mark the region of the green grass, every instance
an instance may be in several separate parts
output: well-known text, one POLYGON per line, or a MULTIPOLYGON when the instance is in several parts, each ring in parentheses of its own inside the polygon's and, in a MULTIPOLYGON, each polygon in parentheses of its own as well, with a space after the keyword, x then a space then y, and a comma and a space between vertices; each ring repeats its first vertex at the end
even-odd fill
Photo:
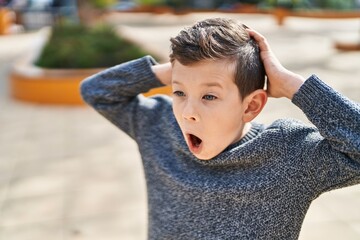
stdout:
POLYGON ((88 28, 78 25, 67 25, 69 24, 54 27, 50 39, 44 47, 39 57, 35 63, 37 66, 45 68, 53 68, 57 69, 62 68, 104 68, 109 67, 134 59, 150 54, 137 45, 120 37, 110 26, 104 26, 92 28, 88 28))

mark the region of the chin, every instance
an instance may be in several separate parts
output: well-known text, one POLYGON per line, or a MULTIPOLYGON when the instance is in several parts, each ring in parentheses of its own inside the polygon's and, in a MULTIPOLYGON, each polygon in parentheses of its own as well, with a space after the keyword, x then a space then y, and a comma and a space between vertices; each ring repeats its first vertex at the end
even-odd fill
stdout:
POLYGON ((196 156, 198 159, 206 161, 210 160, 214 157, 212 156, 209 157, 205 156, 196 156))
MULTIPOLYGON (((197 152, 196 151, 192 151, 193 155, 199 159, 201 160, 208 161, 214 158, 220 154, 225 150, 228 145, 220 145, 212 144, 214 145, 206 144, 206 145, 204 144, 199 148, 197 152)), ((192 148, 191 150, 193 150, 192 148)))
POLYGON ((198 159, 207 161, 210 160, 218 155, 220 153, 214 154, 215 153, 211 154, 194 154, 198 159))

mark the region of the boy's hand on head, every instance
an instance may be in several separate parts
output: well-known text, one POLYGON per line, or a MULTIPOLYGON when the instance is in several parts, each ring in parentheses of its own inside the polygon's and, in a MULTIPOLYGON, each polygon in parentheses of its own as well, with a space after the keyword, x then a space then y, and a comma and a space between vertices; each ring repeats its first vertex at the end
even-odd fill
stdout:
POLYGON ((266 38, 257 32, 251 29, 247 29, 250 36, 258 43, 260 50, 260 55, 263 62, 268 80, 267 85, 267 91, 269 96, 277 98, 286 97, 292 99, 294 94, 297 92, 305 80, 303 77, 288 70, 282 65, 271 50, 266 38))
POLYGON ((172 71, 172 66, 170 62, 162 64, 160 64, 152 66, 152 70, 155 74, 158 79, 161 82, 165 85, 171 85, 172 71))

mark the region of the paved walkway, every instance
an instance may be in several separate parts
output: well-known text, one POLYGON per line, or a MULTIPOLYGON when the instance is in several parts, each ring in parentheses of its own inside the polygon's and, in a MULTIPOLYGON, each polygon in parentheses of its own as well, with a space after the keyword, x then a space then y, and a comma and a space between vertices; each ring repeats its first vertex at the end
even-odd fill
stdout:
MULTIPOLYGON (((9 97, 8 74, 12 62, 23 55, 29 48, 38 32, 9 36, 0 36, 0 240, 110 240, 114 239, 135 240, 146 239, 146 205, 144 179, 137 148, 133 141, 88 107, 66 107, 42 106, 15 101, 9 97)), ((359 20, 316 20, 288 18, 284 27, 278 27, 270 16, 256 15, 232 15, 232 17, 241 19, 248 25, 258 30, 267 36, 276 54, 287 67, 304 75, 316 73, 329 84, 353 100, 360 102, 360 52, 341 53, 332 48, 334 39, 351 40, 359 29, 359 20)), ((360 239, 360 186, 355 186, 325 194, 315 200, 306 217, 301 234, 300 240, 325 239, 329 240, 336 239, 352 240, 360 239)), ((183 16, 160 15, 153 18, 146 14, 140 15, 123 14, 109 17, 109 21, 120 25, 119 29, 130 38, 145 43, 146 47, 164 57, 168 54, 170 36, 174 36, 183 26, 188 25, 197 20, 218 14, 195 14, 183 16)), ((258 121, 269 123, 280 117, 294 117, 306 121, 300 111, 287 101, 282 99, 271 99, 258 121)))

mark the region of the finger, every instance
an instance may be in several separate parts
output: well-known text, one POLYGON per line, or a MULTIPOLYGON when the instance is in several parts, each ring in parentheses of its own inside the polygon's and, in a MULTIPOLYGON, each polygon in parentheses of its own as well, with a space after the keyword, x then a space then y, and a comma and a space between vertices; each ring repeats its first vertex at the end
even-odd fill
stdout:
POLYGON ((273 92, 271 86, 272 88, 271 83, 268 78, 267 81, 266 90, 268 97, 274 97, 273 92))
POLYGON ((278 61, 276 57, 272 51, 268 43, 266 38, 262 35, 256 31, 252 29, 246 29, 251 37, 256 41, 260 49, 260 54, 262 59, 264 63, 267 62, 273 63, 274 64, 278 64, 278 61))
POLYGON ((257 42, 259 46, 261 51, 270 51, 270 47, 265 37, 256 31, 252 29, 248 28, 246 30, 253 39, 257 42))

